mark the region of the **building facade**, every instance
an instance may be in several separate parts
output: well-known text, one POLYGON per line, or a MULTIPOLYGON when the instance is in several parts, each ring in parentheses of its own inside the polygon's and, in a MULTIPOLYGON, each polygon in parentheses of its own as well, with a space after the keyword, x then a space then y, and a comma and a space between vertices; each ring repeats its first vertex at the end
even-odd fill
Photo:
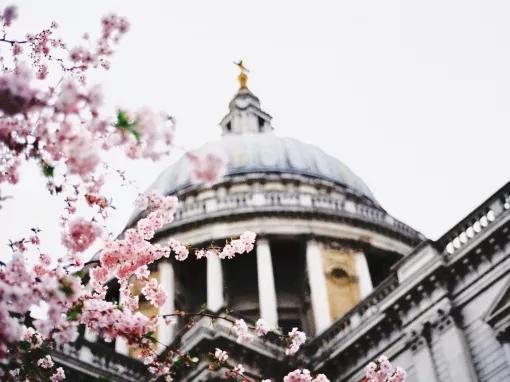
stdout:
MULTIPOLYGON (((239 90, 230 103, 228 113, 221 122, 222 138, 197 150, 198 154, 222 151, 229 159, 228 171, 221 181, 207 186, 193 184, 190 179, 190 163, 184 158, 172 165, 159 176, 150 189, 179 196, 180 204, 174 221, 160 230, 154 240, 162 243, 173 237, 194 247, 221 244, 248 229, 257 233, 256 247, 252 253, 225 261, 217 257, 181 262, 164 259, 153 268, 169 297, 160 313, 169 313, 176 310, 199 311, 205 305, 209 311, 252 320, 263 317, 269 325, 285 332, 296 326, 307 332, 309 339, 296 356, 288 357, 276 336, 244 345, 238 344, 230 333, 231 323, 203 318, 191 327, 180 321, 174 326, 160 325, 157 340, 192 354, 206 354, 218 347, 228 351, 253 377, 281 377, 294 368, 301 367, 324 373, 333 381, 360 381, 366 364, 382 353, 407 371, 410 382, 485 381, 510 381, 510 183, 503 187, 438 240, 433 242, 387 213, 361 179, 342 163, 318 148, 274 133, 270 115, 263 111, 259 100, 247 87, 245 74, 241 73, 239 90)), ((147 378, 142 365, 132 358, 133 353, 120 338, 113 345, 103 343, 84 331, 76 344, 59 349, 54 356, 79 381, 103 375, 113 381, 139 381, 147 378)), ((184 370, 177 378, 183 381, 205 381, 221 379, 221 372, 210 370, 205 356, 196 367, 184 370)), ((134 214, 128 226, 136 223, 139 214, 134 214)))

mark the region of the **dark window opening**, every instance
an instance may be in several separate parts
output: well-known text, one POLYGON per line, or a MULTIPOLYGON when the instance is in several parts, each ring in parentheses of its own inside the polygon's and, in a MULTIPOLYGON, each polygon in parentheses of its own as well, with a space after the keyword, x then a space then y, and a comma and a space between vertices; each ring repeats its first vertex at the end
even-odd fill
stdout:
POLYGON ((258 128, 259 132, 263 132, 264 128, 264 126, 265 122, 263 118, 259 117, 258 118, 258 128))
POLYGON ((226 129, 229 133, 231 130, 231 122, 228 122, 226 125, 226 129))
POLYGON ((285 319, 279 318, 279 326, 282 333, 286 335, 294 328, 302 329, 301 328, 301 320, 295 319, 285 319))
POLYGON ((257 259, 255 254, 246 254, 244 255, 239 255, 230 260, 222 262, 224 273, 224 282, 226 302, 228 308, 235 314, 250 320, 254 321, 260 316, 259 309, 258 281, 257 266, 257 259))
POLYGON ((304 241, 296 239, 278 239, 270 240, 270 246, 274 275, 278 309, 278 325, 285 330, 295 327, 306 330, 308 329, 306 316, 309 305, 305 300, 305 253, 306 249, 304 241))
POLYGON ((330 273, 331 276, 337 279, 348 278, 349 276, 345 270, 341 268, 335 267, 337 268, 333 268, 330 273))
MULTIPOLYGON (((181 310, 194 312, 199 311, 204 307, 207 301, 207 280, 206 276, 207 270, 206 258, 198 260, 179 262, 174 262, 173 265, 175 276, 175 286, 176 290, 175 299, 175 308, 181 310)), ((184 323, 185 324, 184 320, 180 320, 179 325, 181 328, 184 323)))
POLYGON ((365 253, 372 282, 374 288, 376 287, 389 276, 391 271, 391 267, 401 258, 401 255, 395 253, 378 250, 367 250, 365 253))
MULTIPOLYGON (((115 302, 119 302, 119 295, 120 285, 117 279, 115 278, 107 284, 108 286, 105 299, 106 301, 115 302)), ((109 342, 105 341, 103 336, 97 336, 96 343, 111 349, 115 349, 115 339, 109 342)))

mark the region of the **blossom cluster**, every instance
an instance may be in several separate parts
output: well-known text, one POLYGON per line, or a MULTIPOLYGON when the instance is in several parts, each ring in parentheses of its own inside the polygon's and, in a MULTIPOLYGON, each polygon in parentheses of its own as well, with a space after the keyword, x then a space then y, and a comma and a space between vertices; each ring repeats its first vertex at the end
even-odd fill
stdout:
MULTIPOLYGON (((308 369, 297 369, 287 374, 283 379, 283 382, 329 382, 329 379, 323 374, 319 374, 313 377, 308 369)), ((238 364, 225 372, 225 377, 227 378, 231 377, 237 380, 237 377, 241 377, 245 380, 247 380, 244 375, 245 369, 242 364, 238 364)), ((213 356, 221 365, 225 365, 229 357, 228 353, 222 349, 216 348, 213 356)), ((260 382, 271 382, 271 379, 264 379, 260 382)))
POLYGON ((298 330, 298 328, 293 328, 288 334, 288 336, 290 340, 290 344, 289 346, 286 350, 286 354, 289 355, 295 354, 298 351, 302 344, 304 344, 306 340, 306 334, 303 332, 298 330))
POLYGON ((158 320, 149 318, 140 312, 133 312, 129 309, 124 308, 120 308, 114 303, 98 298, 84 299, 82 310, 80 316, 80 321, 88 327, 92 332, 100 334, 106 342, 110 342, 118 336, 122 336, 130 343, 137 343, 143 339, 147 334, 154 331, 158 320))
POLYGON ((50 355, 48 355, 43 358, 39 359, 37 362, 37 366, 42 367, 40 368, 46 369, 50 368, 54 366, 54 363, 50 355))
POLYGON ((194 182, 199 183, 212 184, 219 180, 225 174, 226 170, 227 160, 224 154, 225 153, 217 152, 195 153, 187 153, 187 157, 192 166, 191 174, 191 178, 194 182))
POLYGON ((229 357, 227 352, 222 350, 218 348, 215 349, 214 357, 220 362, 226 362, 229 357))
POLYGON ((402 382, 405 380, 406 374, 402 368, 398 367, 394 370, 390 362, 386 356, 380 356, 377 360, 368 364, 366 368, 365 381, 368 382, 402 382))
POLYGON ((305 369, 298 369, 293 371, 288 374, 283 378, 283 382, 329 382, 329 380, 324 374, 320 374, 313 378, 309 370, 305 369))
MULTIPOLYGON (((65 373, 62 367, 58 367, 55 371, 55 372, 48 376, 50 382, 59 382, 64 380, 65 378, 65 373)), ((8 375, 8 379, 9 378, 16 381, 23 380, 22 377, 22 372, 20 368, 16 368, 14 369, 9 371, 8 375)), ((39 362, 38 365, 39 367, 39 362)))
POLYGON ((62 237, 62 244, 74 253, 84 251, 100 236, 102 231, 100 227, 93 222, 88 221, 81 217, 77 217, 68 223, 68 230, 62 237))
POLYGON ((50 271, 42 272, 37 276, 27 268, 26 264, 21 254, 17 253, 10 262, 5 265, 0 273, 0 356, 7 353, 7 345, 18 340, 23 336, 25 328, 23 322, 19 317, 23 317, 32 306, 38 306, 44 301, 48 307, 48 320, 35 319, 33 324, 42 339, 52 339, 61 343, 74 340, 77 335, 77 325, 67 320, 66 314, 68 309, 79 299, 83 292, 83 287, 78 279, 69 275, 60 267, 50 271))
POLYGON ((145 297, 153 306, 160 307, 165 303, 167 297, 165 292, 162 289, 160 285, 158 285, 157 279, 153 278, 144 284, 141 290, 142 293, 145 297))
MULTIPOLYGON (((166 295, 155 278, 150 278, 149 264, 175 252, 178 260, 180 251, 176 249, 180 245, 175 241, 167 245, 152 244, 149 240, 153 237, 155 231, 171 220, 177 206, 177 200, 173 197, 166 197, 153 193, 136 200, 138 205, 147 209, 146 214, 135 227, 126 231, 124 237, 106 242, 99 257, 99 265, 89 269, 90 288, 85 288, 80 277, 71 273, 68 269, 80 268, 74 263, 69 268, 60 261, 53 268, 51 258, 42 253, 31 271, 22 255, 30 250, 31 246, 38 248, 39 242, 37 231, 27 240, 21 240, 13 245, 17 252, 9 263, 0 269, 0 354, 8 354, 8 347, 20 339, 24 330, 23 319, 33 306, 39 305, 44 301, 48 306, 48 319, 34 320, 35 335, 43 341, 51 340, 60 343, 73 341, 76 337, 78 324, 83 324, 106 341, 121 336, 131 343, 148 350, 152 341, 151 336, 156 330, 158 317, 147 317, 138 311, 138 296, 132 296, 130 285, 131 275, 141 282, 140 292, 153 306, 160 307, 165 303, 166 295), (106 301, 107 282, 115 276, 120 282, 120 303, 106 301)), ((69 229, 65 239, 70 250, 83 251, 96 239, 93 224, 80 218, 68 222, 69 229)), ((241 253, 252 250, 256 234, 245 232, 239 239, 231 240, 242 243, 231 247, 241 253)), ((264 335, 268 329, 263 320, 258 320, 256 331, 257 335, 264 335)), ((157 370, 166 370, 164 366, 157 370)), ((44 366, 48 361, 41 361, 44 366)), ((219 257, 220 249, 215 255, 219 257)))
POLYGON ((51 192, 63 192, 67 186, 80 182, 89 196, 89 200, 104 201, 102 196, 89 192, 93 185, 93 178, 98 172, 102 154, 114 147, 123 148, 129 158, 147 158, 155 160, 168 153, 174 138, 174 121, 166 115, 143 108, 135 112, 119 111, 114 117, 103 114, 103 93, 99 85, 88 86, 88 77, 92 69, 109 69, 114 47, 129 29, 129 24, 125 18, 112 14, 103 17, 97 41, 93 42, 89 34, 84 34, 82 44, 71 46, 58 36, 58 25, 54 21, 47 29, 17 39, 8 37, 9 28, 17 17, 16 7, 10 6, 3 11, 3 37, 0 41, 11 48, 3 50, 0 59, 3 68, 0 77, 0 184, 6 182, 14 184, 19 180, 19 166, 26 161, 33 160, 39 163, 44 174, 48 179, 48 186, 51 192))
MULTIPOLYGON (((64 343, 74 341, 78 334, 78 323, 68 319, 67 312, 83 296, 83 288, 79 279, 70 275, 60 266, 49 270, 49 260, 47 255, 41 255, 38 262, 32 270, 28 268, 21 252, 16 252, 11 260, 0 269, 0 360, 11 359, 11 369, 7 380, 25 380, 30 376, 25 373, 31 368, 22 367, 20 360, 30 359, 42 369, 41 373, 51 381, 61 381, 65 376, 62 368, 56 368, 51 358, 47 354, 43 344, 52 343, 64 343), (47 308, 47 319, 33 319, 32 327, 25 326, 25 318, 32 306, 41 306, 43 303, 47 308)), ((30 244, 35 245, 39 242, 34 239, 30 244)), ((30 251, 28 244, 22 251, 30 251)))
MULTIPOLYGON (((205 258, 211 256, 216 256, 222 259, 231 259, 238 255, 251 252, 253 250, 256 237, 255 233, 250 231, 246 231, 237 239, 232 240, 228 243, 222 248, 213 248, 203 249, 203 248, 195 250, 195 255, 197 259, 205 258)), ((181 257, 176 256, 177 259, 181 261, 181 257)))
POLYGON ((163 197, 156 193, 151 193, 150 195, 139 198, 137 205, 146 205, 149 211, 147 216, 139 220, 135 228, 131 228, 126 230, 122 239, 106 241, 100 256, 100 267, 104 269, 94 271, 94 285, 106 282, 111 274, 121 280, 126 280, 131 276, 140 268, 148 265, 164 257, 168 258, 172 251, 171 246, 164 246, 157 244, 152 244, 149 240, 153 238, 155 232, 165 224, 171 221, 177 207, 177 199, 172 196, 163 197), (96 279, 98 275, 101 279, 96 279))
MULTIPOLYGON (((148 208, 149 213, 138 221, 135 228, 131 228, 126 230, 122 239, 107 241, 104 246, 100 256, 100 269, 93 269, 91 273, 93 285, 97 286, 105 282, 113 275, 121 281, 126 280, 141 269, 162 258, 167 258, 173 253, 176 260, 183 261, 187 259, 189 251, 187 247, 174 239, 170 239, 166 244, 154 244, 149 241, 154 237, 155 232, 171 221, 177 208, 177 199, 172 196, 164 197, 154 192, 148 195, 140 197, 135 204, 141 209, 148 208)), ((198 259, 208 254, 230 259, 236 255, 249 252, 254 248, 255 234, 251 232, 244 232, 239 239, 233 240, 221 249, 200 249, 195 252, 198 259)))
POLYGON ((246 344, 252 342, 254 338, 250 331, 249 327, 243 319, 240 319, 236 320, 232 329, 232 330, 234 334, 237 338, 237 342, 240 343, 246 344))
MULTIPOLYGON (((138 283, 141 295, 155 307, 162 307, 167 297, 156 278, 151 278, 149 268, 152 263, 172 256, 178 262, 189 258, 190 248, 174 239, 161 243, 152 243, 156 232, 172 221, 178 205, 177 198, 153 193, 140 196, 136 202, 141 218, 119 238, 100 243, 107 235, 95 218, 87 219, 76 215, 77 205, 82 200, 106 219, 105 210, 112 205, 102 192, 105 176, 99 173, 102 153, 115 147, 123 149, 129 158, 147 158, 155 160, 166 154, 174 139, 174 121, 169 116, 144 109, 135 112, 119 111, 114 118, 102 115, 103 94, 100 87, 87 85, 89 69, 109 69, 114 47, 130 26, 123 17, 109 15, 102 19, 99 37, 93 44, 88 34, 83 35, 84 44, 72 47, 56 36, 58 25, 54 22, 46 29, 17 40, 7 38, 8 29, 17 18, 17 8, 12 6, 0 13, 4 33, 0 42, 10 45, 10 61, 0 56, 3 71, 0 75, 0 183, 18 183, 20 165, 27 160, 37 161, 48 180, 49 191, 69 193, 65 199, 68 216, 62 216, 62 242, 70 256, 53 260, 39 249, 38 229, 29 238, 12 242, 13 256, 7 264, 0 263, 0 361, 14 367, 6 374, 0 369, 1 380, 32 380, 27 370, 35 370, 52 382, 58 382, 65 378, 64 370, 56 365, 46 349, 50 346, 74 341, 78 334, 78 325, 82 324, 108 342, 120 336, 130 345, 138 346, 141 358, 153 375, 171 380, 172 366, 179 363, 192 364, 198 360, 170 349, 168 359, 159 359, 153 349, 159 316, 145 316, 139 310, 139 296, 132 293, 132 282, 138 283), (87 264, 98 264, 84 270, 85 263, 78 257, 96 243, 101 245, 100 255, 87 264), (120 283, 119 301, 107 301, 108 284, 114 278, 120 283), (46 318, 27 320, 34 306, 46 308, 46 318), (29 266, 23 257, 32 250, 37 253, 35 265, 29 266), (52 75, 60 78, 57 87, 51 86, 52 75), (31 368, 22 367, 21 360, 32 362, 31 368), (84 272, 88 271, 88 286, 82 279, 84 272), (61 176, 61 183, 55 179, 58 172, 61 176)), ((217 153, 187 155, 192 166, 191 177, 196 182, 214 183, 225 173, 226 158, 217 153)), ((224 260, 253 251, 256 235, 252 232, 244 232, 240 237, 231 240, 222 247, 193 250, 197 259, 214 256, 224 260)), ((406 374, 398 367, 393 373, 386 359, 380 358, 366 369, 369 382, 401 382, 406 374)), ((260 318, 251 329, 243 319, 235 320, 232 330, 240 343, 248 343, 269 333, 270 327, 260 318)), ((285 354, 294 355, 306 340, 306 335, 294 327, 285 338, 289 344, 285 354)), ((283 381, 327 382, 327 378, 322 374, 312 377, 309 371, 298 369, 288 374, 283 381)), ((225 351, 216 348, 214 356, 221 365, 230 359, 225 351)), ((245 369, 240 363, 231 368, 230 375, 244 377, 245 369)), ((164 317, 164 322, 170 324, 170 317, 164 317)))

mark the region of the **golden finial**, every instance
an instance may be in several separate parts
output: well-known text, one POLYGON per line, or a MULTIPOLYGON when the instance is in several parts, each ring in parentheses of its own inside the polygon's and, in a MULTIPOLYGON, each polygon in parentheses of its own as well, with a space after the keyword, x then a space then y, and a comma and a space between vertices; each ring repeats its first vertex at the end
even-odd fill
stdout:
POLYGON ((240 85, 240 89, 248 88, 247 87, 247 82, 248 78, 247 73, 248 72, 250 71, 244 66, 243 61, 243 60, 238 61, 240 62, 234 62, 234 64, 238 66, 241 72, 240 73, 238 76, 238 78, 240 85))

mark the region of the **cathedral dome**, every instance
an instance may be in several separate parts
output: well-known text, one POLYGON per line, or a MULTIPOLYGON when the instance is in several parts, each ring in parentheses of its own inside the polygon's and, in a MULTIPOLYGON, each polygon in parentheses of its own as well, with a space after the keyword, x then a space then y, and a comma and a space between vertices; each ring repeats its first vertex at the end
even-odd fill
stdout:
MULTIPOLYGON (((367 185, 342 162, 312 145, 274 134, 270 115, 262 110, 259 99, 246 87, 247 74, 243 70, 240 75, 240 88, 229 104, 229 110, 220 123, 222 139, 207 143, 166 168, 150 188, 166 195, 175 194, 180 200, 172 221, 162 227, 153 238, 154 244, 166 244, 170 237, 192 248, 216 248, 247 231, 256 232, 257 238, 253 256, 239 256, 232 259, 222 259, 211 254, 203 261, 179 262, 171 256, 158 264, 162 282, 169 284, 172 307, 185 311, 197 311, 205 306, 213 313, 225 308, 253 322, 260 316, 272 327, 280 327, 285 333, 298 326, 317 336, 370 293, 374 286, 383 282, 394 264, 423 238, 418 232, 390 215, 378 204, 367 185), (206 154, 224 155, 227 165, 226 173, 214 184, 197 184, 192 182, 193 162, 188 155, 206 158, 206 154)), ((132 227, 145 211, 136 211, 127 226, 132 227)), ((184 331, 189 330, 181 319, 178 325, 184 331)))
MULTIPOLYGON (((368 199, 376 204, 374 196, 364 182, 345 165, 340 161, 317 147, 292 138, 279 137, 270 132, 260 133, 228 134, 218 141, 207 143, 193 153, 198 154, 209 152, 224 153, 228 162, 226 178, 237 175, 245 175, 254 173, 273 174, 288 174, 299 175, 314 179, 330 181, 344 188, 351 193, 368 199)), ((153 187, 166 194, 177 192, 187 188, 192 184, 190 179, 191 165, 187 158, 183 157, 163 172, 153 187)))

